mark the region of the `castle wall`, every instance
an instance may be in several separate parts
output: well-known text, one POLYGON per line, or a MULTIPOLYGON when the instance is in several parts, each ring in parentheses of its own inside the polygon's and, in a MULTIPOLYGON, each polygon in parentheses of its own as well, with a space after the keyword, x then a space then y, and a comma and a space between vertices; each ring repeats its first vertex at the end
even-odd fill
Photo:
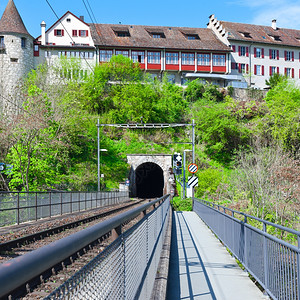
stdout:
POLYGON ((0 51, 0 92, 2 96, 0 102, 0 110, 8 112, 12 112, 16 111, 17 106, 15 105, 20 105, 22 99, 16 99, 16 87, 27 74, 34 68, 33 59, 33 38, 27 35, 18 34, 17 32, 12 34, 0 34, 0 36, 4 36, 4 47, 0 51), (24 39, 22 45, 22 38, 24 39))

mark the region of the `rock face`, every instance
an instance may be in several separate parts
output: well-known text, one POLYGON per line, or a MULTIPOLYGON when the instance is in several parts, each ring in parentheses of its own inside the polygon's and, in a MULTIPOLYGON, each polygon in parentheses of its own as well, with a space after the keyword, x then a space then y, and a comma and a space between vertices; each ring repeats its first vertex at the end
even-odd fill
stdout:
POLYGON ((28 74, 33 68, 33 37, 28 32, 15 5, 13 0, 9 0, 9 1, 0 21, 0 111, 7 113, 11 113, 17 111, 20 104, 16 92, 16 88, 22 78, 28 74))

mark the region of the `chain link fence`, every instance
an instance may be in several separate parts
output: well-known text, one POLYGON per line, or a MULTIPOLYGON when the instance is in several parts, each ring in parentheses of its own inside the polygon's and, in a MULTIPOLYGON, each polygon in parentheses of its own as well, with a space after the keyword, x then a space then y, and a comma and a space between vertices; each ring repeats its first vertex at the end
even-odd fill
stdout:
POLYGON ((231 209, 202 200, 196 199, 194 202, 193 209, 241 263, 246 269, 268 293, 274 299, 281 299, 300 300, 300 232, 278 225, 263 220, 231 209), (294 246, 267 233, 267 225, 296 235, 298 242, 298 247, 294 246), (262 224, 263 231, 248 224, 247 220, 251 218, 262 224), (242 221, 234 217, 237 214, 244 217, 242 221))
POLYGON ((129 193, 126 191, 121 191, 117 192, 9 192, 0 193, 0 226, 18 224, 29 221, 37 220, 43 218, 50 217, 97 208, 125 202, 129 200, 129 193))
POLYGON ((169 197, 167 197, 164 202, 126 232, 122 233, 119 237, 94 259, 57 289, 46 298, 46 300, 67 299, 100 299, 98 300, 111 299, 115 300, 122 299, 130 300, 133 299, 140 299, 145 300, 150 299, 155 280, 156 274, 164 239, 166 232, 169 214, 171 213, 169 197))

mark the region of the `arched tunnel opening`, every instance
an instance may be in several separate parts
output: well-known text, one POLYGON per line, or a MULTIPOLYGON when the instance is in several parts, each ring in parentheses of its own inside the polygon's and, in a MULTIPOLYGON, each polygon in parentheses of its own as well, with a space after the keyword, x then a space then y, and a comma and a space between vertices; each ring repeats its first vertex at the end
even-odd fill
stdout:
POLYGON ((155 198, 163 196, 164 180, 163 171, 160 166, 154 163, 149 162, 141 164, 135 171, 136 179, 136 196, 139 198, 155 198))

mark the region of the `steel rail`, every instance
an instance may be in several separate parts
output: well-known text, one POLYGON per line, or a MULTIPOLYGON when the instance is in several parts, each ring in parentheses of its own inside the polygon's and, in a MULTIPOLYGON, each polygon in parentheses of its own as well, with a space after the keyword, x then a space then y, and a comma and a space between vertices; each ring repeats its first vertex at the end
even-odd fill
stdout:
MULTIPOLYGON (((27 242, 29 242, 43 239, 45 237, 49 236, 49 235, 54 233, 55 234, 60 232, 66 229, 72 228, 91 222, 95 220, 117 212, 135 205, 145 200, 140 200, 140 201, 129 204, 129 205, 114 209, 98 214, 88 217, 72 222, 59 226, 53 227, 53 228, 37 232, 33 234, 31 234, 12 240, 6 242, 0 243, 0 253, 4 251, 9 251, 14 248, 19 247, 27 242)), ((82 212, 87 213, 90 212, 87 210, 82 212)), ((104 207, 102 209, 106 208, 108 207, 104 207)), ((98 208, 96 209, 100 209, 102 208, 98 208)))
POLYGON ((90 227, 47 245, 31 252, 11 260, 0 265, 0 280, 1 284, 0 293, 0 298, 9 295, 28 282, 39 276, 44 272, 48 270, 75 254, 79 251, 114 229, 119 228, 123 223, 136 217, 141 213, 145 213, 148 208, 162 202, 168 198, 168 195, 167 195, 116 216, 90 227))

